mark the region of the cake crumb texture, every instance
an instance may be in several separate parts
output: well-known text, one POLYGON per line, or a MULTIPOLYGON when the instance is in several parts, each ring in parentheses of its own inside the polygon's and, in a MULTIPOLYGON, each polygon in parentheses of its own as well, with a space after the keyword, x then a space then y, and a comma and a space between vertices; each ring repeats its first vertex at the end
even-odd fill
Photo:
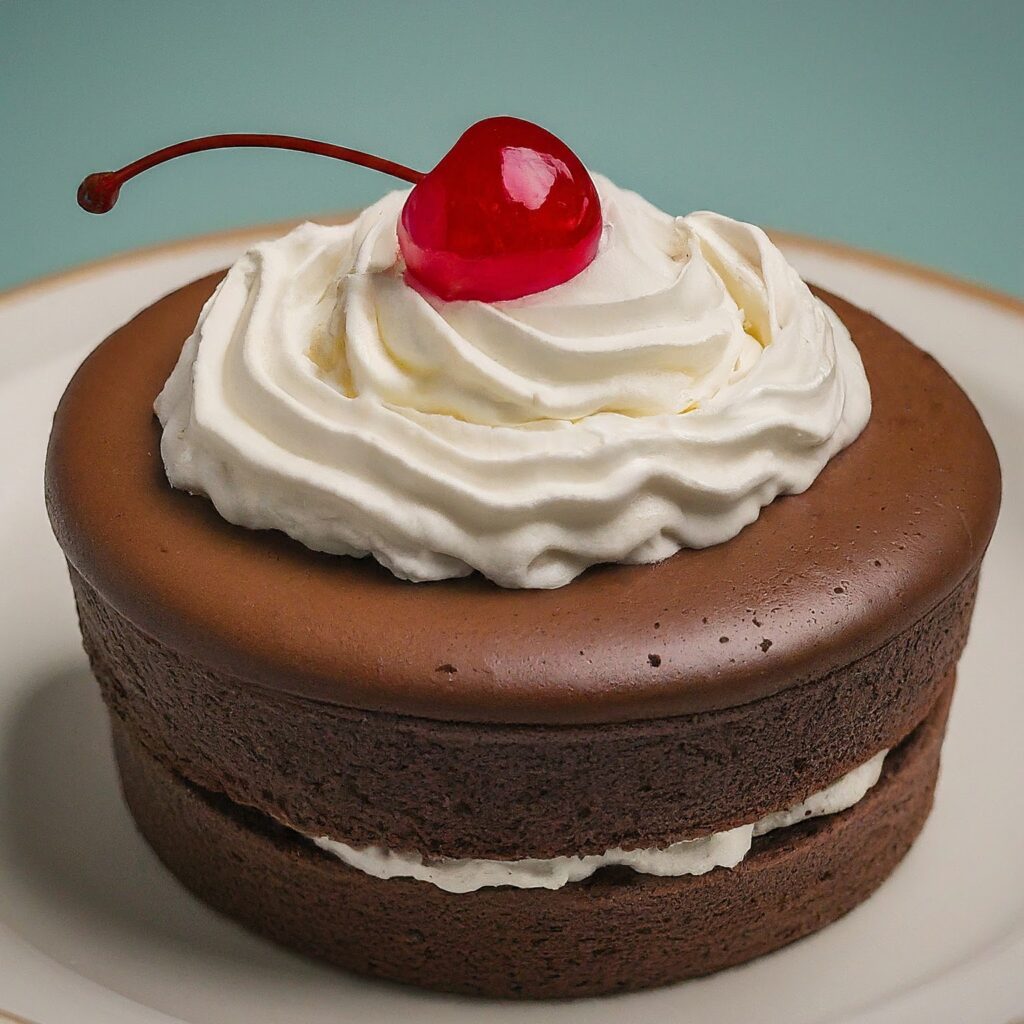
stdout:
POLYGON ((930 810, 953 681, 950 676, 929 716, 907 741, 888 755, 880 782, 855 806, 838 814, 801 823, 756 839, 749 856, 734 868, 678 878, 657 878, 615 868, 555 891, 494 888, 453 895, 426 883, 402 879, 383 881, 356 871, 260 814, 191 785, 161 765, 116 717, 112 717, 116 752, 125 796, 140 830, 169 869, 202 900, 249 927, 298 950, 355 971, 437 989, 504 998, 558 998, 606 994, 656 986, 726 968, 764 954, 818 930, 855 907, 884 881, 916 838, 930 810))
POLYGON ((450 722, 360 711, 265 690, 203 665, 143 634, 72 570, 85 646, 108 706, 161 763, 198 786, 260 811, 308 835, 325 835, 356 847, 374 844, 436 856, 495 859, 601 853, 608 849, 659 846, 744 824, 802 800, 907 736, 934 705, 943 678, 954 668, 967 634, 976 588, 975 574, 915 626, 866 657, 816 680, 734 708, 641 722, 552 727, 450 722))

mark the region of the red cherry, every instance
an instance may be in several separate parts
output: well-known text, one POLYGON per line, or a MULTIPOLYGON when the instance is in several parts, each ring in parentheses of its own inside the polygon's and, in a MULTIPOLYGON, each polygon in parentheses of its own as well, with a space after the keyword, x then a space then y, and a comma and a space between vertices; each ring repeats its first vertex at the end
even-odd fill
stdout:
POLYGON ((255 134, 228 134, 203 137, 168 146, 117 170, 91 174, 79 185, 78 204, 90 213, 106 213, 113 207, 125 182, 154 166, 186 154, 228 147, 280 148, 324 155, 391 174, 415 184, 402 212, 398 229, 399 243, 410 277, 444 299, 474 299, 488 301, 516 298, 552 287, 574 277, 595 258, 602 226, 600 203, 593 181, 575 154, 551 133, 525 120, 497 116, 471 126, 431 173, 426 175, 394 162, 345 147, 290 136, 255 134))
POLYGON ((443 299, 507 300, 542 291, 571 279, 591 263, 597 253, 602 227, 601 205, 594 183, 578 157, 559 138, 531 122, 511 117, 493 117, 472 125, 435 167, 412 190, 403 209, 398 228, 399 244, 410 274, 443 299))

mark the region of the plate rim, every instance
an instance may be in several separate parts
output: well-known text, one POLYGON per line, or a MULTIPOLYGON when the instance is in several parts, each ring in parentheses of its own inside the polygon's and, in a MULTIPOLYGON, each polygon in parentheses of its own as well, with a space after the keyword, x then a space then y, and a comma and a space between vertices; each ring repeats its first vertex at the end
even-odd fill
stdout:
MULTIPOLYGON (((0 309, 52 287, 74 282, 142 260, 180 254, 210 245, 242 244, 280 235, 307 221, 330 225, 343 224, 353 219, 359 211, 346 210, 339 212, 270 221, 194 235, 118 251, 28 280, 0 290, 0 309)), ((789 230, 765 228, 771 239, 780 246, 792 246, 870 266, 875 269, 903 274, 937 286, 947 288, 1024 316, 1024 299, 973 280, 936 268, 923 265, 878 251, 789 230)))

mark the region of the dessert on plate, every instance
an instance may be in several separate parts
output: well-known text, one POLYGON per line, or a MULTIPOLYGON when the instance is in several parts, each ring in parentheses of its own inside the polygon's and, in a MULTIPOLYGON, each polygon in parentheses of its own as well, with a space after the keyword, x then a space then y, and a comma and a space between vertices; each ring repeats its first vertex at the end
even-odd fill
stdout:
MULTIPOLYGON (((804 283, 760 229, 710 212, 675 218, 586 169, 564 143, 528 122, 496 117, 473 126, 429 175, 347 150, 336 153, 412 180, 342 226, 305 225, 155 303, 101 344, 72 379, 55 417, 46 469, 47 508, 70 569, 86 649, 109 711, 124 795, 141 832, 170 870, 207 903, 286 945, 354 970, 435 988, 503 997, 566 997, 637 989, 722 970, 819 930, 869 896, 899 863, 929 814, 955 674, 1001 492, 997 456, 975 408, 937 362, 868 312, 804 283)), ((82 183, 82 205, 102 211, 148 159, 82 183)), ((164 150, 160 159, 225 143, 215 138, 164 150)))

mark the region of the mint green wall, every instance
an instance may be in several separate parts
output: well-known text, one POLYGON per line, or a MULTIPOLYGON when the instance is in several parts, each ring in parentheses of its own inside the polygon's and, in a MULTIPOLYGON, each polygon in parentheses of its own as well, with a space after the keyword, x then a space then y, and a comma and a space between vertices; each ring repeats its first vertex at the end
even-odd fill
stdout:
POLYGON ((725 0, 701 2, 385 2, 185 0, 0 0, 0 287, 128 247, 215 229, 363 204, 390 186, 371 172, 293 154, 228 153, 203 155, 158 170, 128 189, 115 213, 91 218, 74 206, 74 188, 84 172, 114 166, 181 137, 226 130, 273 131, 324 137, 428 168, 471 121, 502 111, 537 120, 564 137, 588 163, 674 212, 707 207, 752 220, 888 252, 1018 293, 1024 292, 1024 0, 960 2, 725 0))

